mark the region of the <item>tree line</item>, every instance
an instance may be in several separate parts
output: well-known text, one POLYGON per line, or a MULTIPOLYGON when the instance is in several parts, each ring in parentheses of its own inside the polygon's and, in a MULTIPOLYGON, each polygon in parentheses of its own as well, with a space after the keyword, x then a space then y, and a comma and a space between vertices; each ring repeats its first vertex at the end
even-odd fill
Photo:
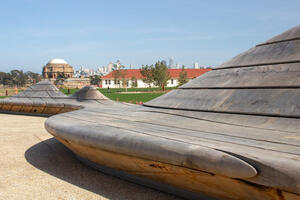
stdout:
MULTIPOLYGON (((150 65, 142 66, 141 71, 141 73, 143 77, 143 82, 144 82, 149 85, 150 88, 152 85, 160 87, 164 89, 167 84, 167 81, 171 79, 171 77, 168 68, 163 62, 159 61, 154 64, 156 65, 150 65)), ((184 64, 182 67, 182 72, 181 70, 178 82, 179 80, 179 85, 185 84, 188 80, 187 77, 187 73, 184 68, 184 64)))
MULTIPOLYGON (((152 65, 146 65, 141 67, 140 72, 143 78, 142 77, 143 82, 147 84, 150 88, 153 84, 153 86, 157 86, 162 88, 164 90, 165 86, 167 85, 167 81, 171 79, 171 78, 168 67, 163 63, 163 62, 159 61, 152 65)), ((114 65, 112 75, 116 84, 120 84, 119 85, 120 88, 121 86, 125 87, 127 83, 126 76, 126 70, 124 66, 122 65, 118 65, 120 66, 114 65)), ((179 85, 185 84, 188 80, 187 76, 187 72, 185 70, 183 65, 182 67, 182 72, 181 70, 178 82, 179 80, 179 85)), ((137 79, 134 77, 131 78, 132 83, 132 87, 137 87, 137 79)))
POLYGON ((40 74, 29 71, 28 72, 24 72, 21 70, 13 70, 7 73, 5 72, 0 72, 0 85, 8 86, 12 86, 23 87, 29 84, 33 84, 39 82, 42 78, 42 76, 40 74))

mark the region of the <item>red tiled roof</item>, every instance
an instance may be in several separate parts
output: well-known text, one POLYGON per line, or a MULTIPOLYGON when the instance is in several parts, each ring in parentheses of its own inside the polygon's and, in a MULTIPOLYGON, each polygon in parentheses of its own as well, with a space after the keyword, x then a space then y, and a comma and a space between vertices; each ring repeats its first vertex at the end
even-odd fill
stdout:
MULTIPOLYGON (((187 72, 187 78, 190 79, 197 77, 211 70, 212 69, 185 69, 183 70, 187 72)), ((140 72, 140 69, 126 69, 126 72, 125 79, 130 79, 133 77, 138 78, 136 79, 141 79, 143 78, 140 72)), ((170 76, 174 79, 179 78, 180 74, 180 71, 181 73, 182 69, 169 69, 170 76)), ((113 79, 113 72, 110 73, 102 77, 102 79, 113 79)))
MULTIPOLYGON (((126 73, 125 78, 128 79, 132 79, 130 78, 134 77, 138 79, 141 79, 142 77, 141 72, 140 74, 140 69, 126 69, 126 73)), ((113 76, 113 72, 110 72, 110 73, 102 77, 104 79, 111 79, 115 78, 113 76)))
MULTIPOLYGON (((212 69, 185 69, 183 70, 187 72, 187 78, 190 79, 195 78, 211 70, 212 69)), ((180 74, 182 71, 182 69, 169 69, 169 71, 171 78, 179 78, 180 74)))

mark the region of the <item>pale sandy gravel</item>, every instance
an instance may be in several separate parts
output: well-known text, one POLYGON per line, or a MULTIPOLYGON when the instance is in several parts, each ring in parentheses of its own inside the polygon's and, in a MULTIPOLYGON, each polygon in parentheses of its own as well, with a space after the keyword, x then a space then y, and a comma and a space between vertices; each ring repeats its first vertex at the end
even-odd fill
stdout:
POLYGON ((71 152, 53 138, 44 128, 44 122, 47 118, 16 115, 0 114, 0 199, 6 200, 13 199, 71 199, 111 199, 116 200, 129 199, 144 200, 148 199, 163 200, 180 199, 173 196, 131 183, 106 175, 87 166, 86 166, 75 159, 71 152))

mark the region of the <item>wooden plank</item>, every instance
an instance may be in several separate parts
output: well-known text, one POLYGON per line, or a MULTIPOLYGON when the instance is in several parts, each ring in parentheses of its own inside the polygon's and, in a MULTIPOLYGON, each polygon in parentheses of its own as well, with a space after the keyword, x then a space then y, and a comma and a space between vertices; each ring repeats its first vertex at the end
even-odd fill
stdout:
POLYGON ((215 70, 208 72, 192 81, 189 82, 181 87, 185 89, 190 88, 226 88, 279 88, 300 87, 300 79, 299 75, 300 71, 300 62, 298 63, 282 64, 276 65, 256 66, 244 68, 236 68, 219 70, 215 70))
POLYGON ((285 41, 299 38, 300 36, 300 25, 299 25, 295 27, 294 27, 289 30, 284 32, 284 33, 278 35, 258 45, 264 45, 276 42, 285 41))
MULTIPOLYGON (((201 121, 215 123, 209 127, 213 128, 215 126, 222 125, 222 124, 231 126, 236 127, 243 127, 254 128, 269 131, 271 133, 274 131, 282 132, 288 136, 294 136, 291 134, 299 134, 300 126, 300 119, 294 118, 287 118, 271 117, 251 115, 233 114, 223 113, 203 112, 199 112, 180 110, 164 109, 150 108, 146 108, 142 111, 149 113, 157 113, 156 118, 160 114, 166 114, 165 119, 171 118, 171 116, 179 116, 187 120, 191 119, 192 120, 198 120, 200 124, 201 121)), ((274 136, 277 137, 277 135, 274 136)))
MULTIPOLYGON (((280 199, 282 192, 268 187, 257 186, 238 180, 228 178, 216 175, 214 175, 182 167, 159 162, 153 160, 141 159, 136 157, 132 157, 99 149, 97 149, 79 144, 57 137, 57 139, 70 149, 77 154, 94 162, 102 165, 123 171, 141 177, 154 180, 163 183, 172 185, 189 191, 203 194, 222 199, 237 199, 235 198, 252 200, 269 199, 280 199)), ((299 195, 295 195, 285 192, 284 195, 286 200, 291 200, 300 197, 299 195)))
POLYGON ((280 64, 285 63, 300 62, 300 40, 293 40, 295 41, 290 41, 279 43, 275 43, 267 45, 260 46, 254 47, 243 53, 235 57, 221 65, 217 68, 219 69, 223 68, 238 67, 255 66, 260 65, 269 65, 280 64))
POLYGON ((248 141, 250 145, 252 143, 262 143, 262 146, 272 147, 273 142, 277 149, 279 145, 286 146, 286 150, 291 150, 295 147, 294 151, 300 152, 296 150, 299 146, 300 133, 291 133, 282 131, 261 129, 253 127, 249 127, 237 126, 226 124, 193 119, 186 118, 178 116, 167 116, 161 113, 157 114, 153 113, 144 113, 131 115, 117 111, 96 113, 97 112, 84 111, 84 114, 80 115, 81 112, 72 113, 65 116, 79 119, 85 116, 92 116, 89 122, 97 124, 100 120, 104 124, 109 125, 109 123, 123 123, 119 125, 137 130, 140 130, 144 128, 150 127, 149 132, 153 132, 155 129, 159 129, 158 133, 167 132, 167 135, 173 134, 169 131, 172 131, 176 134, 180 135, 181 137, 188 136, 194 139, 204 137, 218 140, 222 139, 230 141, 240 140, 242 144, 242 141, 248 141), (288 137, 293 137, 290 139, 286 138, 288 137), (183 136, 182 132, 186 133, 183 136))
POLYGON ((20 112, 21 108, 22 110, 22 105, 18 104, 16 104, 12 106, 11 111, 14 112, 20 112))
POLYGON ((62 113, 61 110, 65 108, 64 107, 60 107, 56 106, 58 107, 52 107, 51 105, 51 107, 47 105, 43 111, 43 114, 56 115, 54 114, 62 113))
MULTIPOLYGON (((47 124, 49 120, 47 120, 46 127, 49 132, 56 136, 64 138, 71 141, 86 142, 85 144, 90 146, 102 148, 108 150, 107 148, 114 152, 122 152, 123 154, 163 161, 169 163, 172 159, 172 153, 163 153, 166 149, 174 151, 181 154, 175 156, 178 162, 183 155, 185 155, 185 149, 177 142, 184 141, 184 135, 176 141, 173 140, 169 134, 169 138, 163 137, 162 130, 160 134, 154 135, 155 131, 150 130, 146 133, 142 132, 134 127, 131 130, 130 126, 125 129, 119 126, 112 120, 110 124, 97 123, 91 119, 94 117, 89 114, 85 116, 90 116, 90 118, 85 120, 83 115, 79 119, 74 118, 74 113, 67 113, 67 114, 60 115, 50 118, 55 121, 50 127, 47 124), (148 148, 146 144, 151 144, 152 149, 149 146, 149 154, 144 157, 142 152, 144 152, 143 148, 148 148), (152 140, 152 142, 146 142, 145 138, 157 138, 152 140), (169 158, 167 159, 160 160, 159 156, 166 156, 169 158), (134 147, 130 147, 129 143, 134 144, 134 147), (128 150, 132 148, 136 149, 134 151, 128 150), (79 138, 85 137, 84 141, 79 138), (72 118, 68 115, 72 114, 72 118), (172 147, 168 145, 172 143, 172 147)), ((283 188, 288 191, 300 192, 300 189, 296 183, 300 175, 297 171, 300 163, 295 160, 299 159, 299 156, 292 158, 292 156, 287 157, 283 153, 267 151, 263 149, 251 148, 244 145, 237 146, 223 142, 214 141, 206 142, 203 139, 201 146, 210 145, 214 148, 220 149, 227 152, 237 152, 244 159, 253 164, 258 170, 259 168, 260 175, 248 180, 258 184, 267 185, 278 188, 283 188), (275 180, 271 178, 274 176, 279 178, 275 180), (289 165, 285 165, 288 161, 289 165)), ((195 146, 197 142, 191 143, 189 142, 185 144, 187 145, 195 146)), ((74 112, 76 113, 80 113, 84 110, 74 112)))
MULTIPOLYGON (((115 152, 122 152, 125 154, 133 156, 156 159, 170 163, 198 169, 199 170, 206 171, 231 177, 251 177, 256 175, 256 171, 253 167, 234 157, 229 156, 225 153, 212 149, 199 146, 187 145, 184 143, 161 138, 135 132, 131 130, 127 130, 103 125, 95 127, 88 123, 86 123, 83 119, 78 126, 74 126, 71 131, 73 133, 61 137, 71 140, 80 141, 91 146, 95 146, 115 152), (89 127, 93 129, 86 130, 84 135, 78 134, 77 130, 82 129, 82 127, 89 127), (99 129, 101 126, 102 132, 92 131, 96 128, 99 129), (80 139, 82 136, 86 137, 84 141, 80 139), (181 148, 180 153, 175 149, 181 148), (110 129, 109 133, 105 132, 110 129), (225 164, 228 168, 224 168, 225 164), (107 145, 108 140, 110 144, 107 145)), ((71 128, 68 122, 74 121, 78 122, 80 121, 73 118, 61 118, 63 124, 57 123, 57 121, 48 120, 45 125, 46 129, 53 134, 58 136, 67 129, 71 128)))
POLYGON ((258 115, 280 116, 289 117, 300 117, 300 89, 216 89, 212 90, 206 89, 196 90, 182 90, 174 90, 164 95, 144 104, 144 105, 159 108, 180 109, 196 111, 224 112, 231 113, 236 113, 258 115))
POLYGON ((14 104, 12 104, 9 102, 5 102, 2 107, 2 110, 6 111, 10 111, 13 105, 14 104))

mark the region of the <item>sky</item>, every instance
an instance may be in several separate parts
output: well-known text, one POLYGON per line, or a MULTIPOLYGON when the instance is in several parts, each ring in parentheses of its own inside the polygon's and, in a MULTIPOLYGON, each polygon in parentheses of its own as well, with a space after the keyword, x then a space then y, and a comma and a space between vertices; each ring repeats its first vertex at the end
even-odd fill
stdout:
POLYGON ((226 61, 240 53, 280 33, 300 24, 300 0, 253 0, 249 1, 231 0, 107 0, 0 0, 0 71, 9 71, 13 69, 19 69, 41 73, 43 66, 52 58, 63 58, 76 69, 82 66, 89 68, 104 66, 111 62, 118 60, 127 67, 131 64, 133 68, 138 68, 142 65, 154 63, 159 60, 168 60, 173 55, 176 63, 190 67, 196 62, 201 66, 216 66, 226 61))

